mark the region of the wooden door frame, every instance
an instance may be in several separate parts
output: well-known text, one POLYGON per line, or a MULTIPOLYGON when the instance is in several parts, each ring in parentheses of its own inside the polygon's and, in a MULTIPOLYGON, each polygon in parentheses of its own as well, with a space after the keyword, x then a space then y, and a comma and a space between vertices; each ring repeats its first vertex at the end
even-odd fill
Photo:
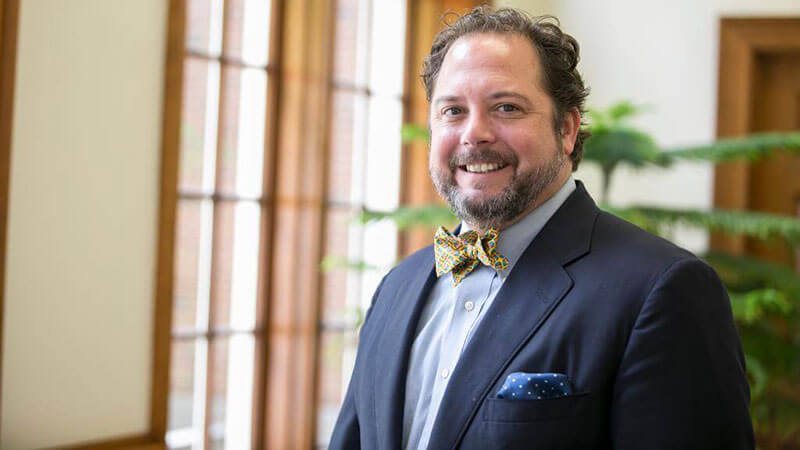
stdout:
MULTIPOLYGON (((717 138, 741 136, 753 132, 752 113, 755 93, 754 89, 757 72, 757 58, 763 55, 784 52, 800 52, 800 18, 721 18, 720 23, 720 36, 718 82, 717 138)), ((714 176, 714 207, 735 210, 747 210, 750 205, 751 179, 750 175, 752 163, 744 161, 716 165, 714 176)), ((746 250, 746 239, 742 236, 729 236, 714 232, 711 237, 711 248, 735 254, 743 254, 746 250)))
MULTIPOLYGON (((0 117, 4 117, 0 124, 0 386, 2 386, 2 363, 5 279, 6 241, 8 212, 8 198, 10 179, 10 160, 12 139, 14 95, 19 12, 19 0, 3 0, 0 4, 0 117)), ((2 405, 2 398, 0 398, 0 405, 2 405)))

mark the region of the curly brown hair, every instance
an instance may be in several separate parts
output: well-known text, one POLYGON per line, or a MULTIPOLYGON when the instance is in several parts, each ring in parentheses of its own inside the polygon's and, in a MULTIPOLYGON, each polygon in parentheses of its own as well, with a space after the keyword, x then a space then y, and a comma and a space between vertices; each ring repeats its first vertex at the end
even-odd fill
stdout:
MULTIPOLYGON (((557 135, 561 133, 561 127, 566 113, 574 108, 583 116, 585 112, 585 100, 589 92, 576 68, 579 60, 579 45, 575 39, 561 30, 558 19, 550 15, 532 17, 520 10, 509 8, 502 8, 495 10, 488 6, 479 6, 463 16, 459 16, 436 35, 429 54, 425 59, 421 76, 425 86, 427 99, 431 100, 435 84, 444 59, 451 45, 459 38, 469 34, 480 33, 518 34, 528 39, 537 51, 542 67, 543 85, 554 104, 554 130, 557 135)), ((570 158, 573 171, 577 169, 583 154, 583 143, 590 133, 582 128, 578 133, 570 158)))

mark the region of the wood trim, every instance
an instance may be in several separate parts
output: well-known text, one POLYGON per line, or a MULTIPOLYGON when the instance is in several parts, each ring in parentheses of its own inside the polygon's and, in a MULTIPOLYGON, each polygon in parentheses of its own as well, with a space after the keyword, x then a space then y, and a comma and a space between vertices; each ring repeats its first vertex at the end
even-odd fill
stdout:
MULTIPOLYGON (((307 322, 314 327, 312 338, 307 343, 306 350, 309 354, 310 370, 306 388, 310 394, 308 398, 310 406, 307 416, 307 427, 304 433, 303 448, 316 448, 317 426, 317 410, 320 387, 319 381, 321 353, 321 327, 323 304, 323 275, 319 268, 319 263, 323 258, 326 245, 327 214, 328 204, 324 201, 318 206, 319 216, 315 219, 318 232, 317 245, 311 261, 314 265, 313 304, 307 322)), ((323 37, 319 47, 322 53, 321 69, 326 75, 326 87, 321 93, 322 128, 316 138, 316 144, 322 157, 316 192, 320 199, 328 199, 329 173, 328 169, 331 158, 331 137, 333 106, 333 56, 335 45, 334 35, 336 10, 333 2, 328 2, 326 30, 327 38, 323 37)))
MULTIPOLYGON (((722 18, 720 24, 720 36, 718 82, 717 132, 718 138, 740 136, 753 132, 752 116, 756 59, 761 54, 800 49, 800 32, 800 19, 790 18, 722 18)), ((745 210, 749 207, 751 164, 746 161, 716 165, 714 176, 714 207, 737 210, 745 210)), ((734 254, 741 254, 746 251, 747 241, 743 236, 730 236, 719 233, 711 233, 710 248, 734 254)))
POLYGON ((183 60, 182 55, 185 45, 185 0, 170 0, 169 5, 165 81, 162 126, 162 150, 159 216, 159 236, 156 266, 157 282, 155 296, 154 322, 153 364, 151 400, 150 440, 159 443, 164 443, 167 425, 171 345, 171 335, 173 292, 175 225, 179 161, 181 111, 183 96, 183 60))
POLYGON ((280 39, 282 31, 283 0, 272 0, 271 7, 269 37, 269 56, 268 66, 276 68, 273 72, 269 72, 266 99, 265 150, 263 162, 262 194, 260 223, 259 270, 256 311, 256 329, 260 331, 255 340, 253 402, 251 438, 251 448, 256 449, 265 448, 265 421, 267 408, 266 387, 267 368, 268 314, 272 284, 270 257, 274 247, 271 240, 274 228, 274 204, 270 199, 275 191, 275 162, 278 146, 277 133, 279 121, 278 116, 278 99, 280 91, 281 51, 280 39))
POLYGON ((19 0, 4 0, 0 6, 0 115, 3 119, 0 123, 0 386, 2 386, 3 329, 4 315, 5 273, 6 244, 8 209, 8 198, 10 179, 10 161, 12 138, 16 60, 19 14, 19 0))
MULTIPOLYGON (((222 210, 215 201, 212 208, 211 252, 208 308, 206 328, 210 330, 215 326, 216 320, 217 305, 219 301, 217 294, 217 286, 220 275, 219 268, 224 265, 222 249, 224 237, 216 231, 224 228, 224 219, 222 210)), ((221 174, 222 176, 223 147, 225 138, 224 125, 226 118, 226 102, 230 101, 227 95, 228 71, 220 60, 217 88, 217 94, 216 127, 214 193, 222 191, 221 174)), ((212 423, 211 411, 214 387, 218 373, 214 371, 217 349, 217 345, 220 340, 210 337, 204 341, 206 345, 205 360, 205 378, 204 411, 202 435, 203 449, 211 448, 211 437, 208 432, 212 423)), ((232 2, 224 2, 222 11, 221 54, 224 54, 227 47, 228 35, 226 31, 231 13, 232 2)), ((182 62, 187 61, 185 50, 181 57, 182 62)))
MULTIPOLYGON (((268 326, 265 401, 270 406, 264 413, 265 438, 263 448, 309 448, 313 447, 315 406, 314 401, 315 384, 314 375, 318 351, 317 326, 319 315, 320 274, 318 268, 321 253, 323 205, 294 205, 290 204, 275 204, 271 242, 274 250, 269 257, 272 278, 267 308, 268 326)), ((282 17, 280 77, 281 88, 278 103, 278 143, 275 154, 275 194, 277 198, 323 198, 330 90, 329 77, 331 62, 330 47, 332 3, 327 0, 300 0, 284 3, 282 17)))
POLYGON ((163 450, 167 448, 163 442, 154 441, 149 433, 147 434, 127 436, 105 440, 95 441, 59 448, 71 450, 110 450, 114 449, 125 450, 163 450))

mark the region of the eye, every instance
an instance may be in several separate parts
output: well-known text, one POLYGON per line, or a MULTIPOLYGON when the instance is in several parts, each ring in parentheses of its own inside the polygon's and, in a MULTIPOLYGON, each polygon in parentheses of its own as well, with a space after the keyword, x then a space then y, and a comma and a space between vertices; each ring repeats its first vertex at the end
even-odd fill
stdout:
POLYGON ((520 111, 521 110, 517 106, 512 104, 505 103, 503 104, 498 105, 497 110, 501 112, 507 113, 511 113, 520 111))
POLYGON ((447 107, 443 109, 442 114, 443 116, 452 117, 456 115, 460 114, 463 112, 462 108, 454 106, 450 106, 452 107, 447 107))

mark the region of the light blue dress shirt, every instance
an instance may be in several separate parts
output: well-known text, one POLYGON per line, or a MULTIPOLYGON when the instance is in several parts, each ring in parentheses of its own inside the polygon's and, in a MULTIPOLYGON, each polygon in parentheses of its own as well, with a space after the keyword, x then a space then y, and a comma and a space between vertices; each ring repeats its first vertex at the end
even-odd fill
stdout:
MULTIPOLYGON (((459 358, 505 280, 524 251, 556 211, 577 187, 571 175, 561 188, 548 200, 509 228, 500 231, 497 251, 509 259, 509 268, 499 273, 482 263, 457 286, 453 288, 452 275, 448 273, 437 280, 430 293, 428 301, 421 314, 411 351, 406 383, 403 423, 403 449, 422 450, 427 448, 434 422, 451 374, 459 358)), ((460 233, 470 230, 466 223, 462 223, 460 233)))

